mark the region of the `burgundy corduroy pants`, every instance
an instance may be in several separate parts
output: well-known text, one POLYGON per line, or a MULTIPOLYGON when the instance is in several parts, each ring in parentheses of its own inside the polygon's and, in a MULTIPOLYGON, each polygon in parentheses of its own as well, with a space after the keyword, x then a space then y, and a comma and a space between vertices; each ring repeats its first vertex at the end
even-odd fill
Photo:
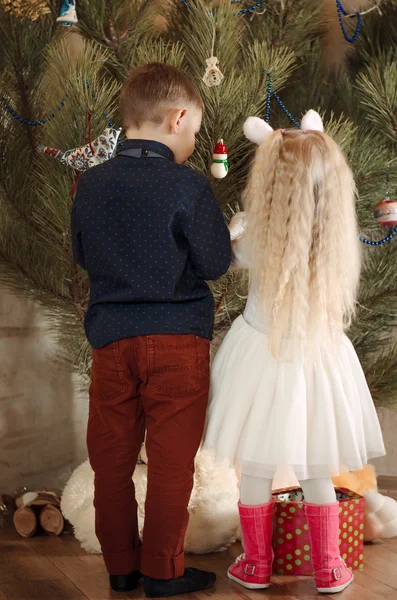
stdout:
POLYGON ((93 351, 92 377, 87 441, 90 462, 95 474, 95 496, 96 530, 108 572, 114 574, 127 574, 139 568, 144 575, 155 578, 168 579, 181 576, 184 571, 184 538, 188 521, 187 507, 193 486, 194 460, 203 434, 209 389, 209 341, 194 335, 157 335, 124 339, 93 351), (141 545, 138 533, 137 508, 132 477, 146 430, 146 448, 148 459, 148 482, 143 539, 141 545))

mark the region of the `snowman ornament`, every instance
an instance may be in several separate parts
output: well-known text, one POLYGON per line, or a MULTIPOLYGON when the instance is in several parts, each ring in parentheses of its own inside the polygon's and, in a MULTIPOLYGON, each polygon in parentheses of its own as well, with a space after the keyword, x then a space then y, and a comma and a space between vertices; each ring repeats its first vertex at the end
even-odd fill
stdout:
POLYGON ((211 173, 215 178, 219 179, 223 179, 227 174, 229 169, 228 160, 228 156, 226 147, 222 139, 219 139, 214 149, 212 157, 211 173))

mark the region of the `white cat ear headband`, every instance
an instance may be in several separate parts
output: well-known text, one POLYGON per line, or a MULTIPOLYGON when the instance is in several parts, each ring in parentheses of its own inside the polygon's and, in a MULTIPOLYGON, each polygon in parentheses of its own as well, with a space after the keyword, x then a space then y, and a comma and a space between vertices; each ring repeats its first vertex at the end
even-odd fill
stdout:
MULTIPOLYGON (((245 136, 252 142, 259 145, 274 131, 270 125, 263 120, 257 117, 249 117, 244 124, 243 129, 245 136)), ((301 129, 303 132, 318 131, 323 132, 324 130, 322 119, 318 113, 313 110, 309 110, 302 119, 301 124, 301 129)), ((283 134, 285 130, 280 129, 281 133, 283 134)))

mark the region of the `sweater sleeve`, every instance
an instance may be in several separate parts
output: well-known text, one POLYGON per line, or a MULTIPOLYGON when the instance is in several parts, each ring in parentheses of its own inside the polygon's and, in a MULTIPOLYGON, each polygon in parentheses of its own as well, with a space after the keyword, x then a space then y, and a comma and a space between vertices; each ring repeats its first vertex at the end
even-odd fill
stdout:
POLYGON ((189 244, 190 257, 194 271, 198 277, 207 280, 215 280, 228 271, 231 260, 231 247, 230 234, 222 213, 207 181, 204 187, 197 197, 194 211, 183 218, 183 233, 189 244))

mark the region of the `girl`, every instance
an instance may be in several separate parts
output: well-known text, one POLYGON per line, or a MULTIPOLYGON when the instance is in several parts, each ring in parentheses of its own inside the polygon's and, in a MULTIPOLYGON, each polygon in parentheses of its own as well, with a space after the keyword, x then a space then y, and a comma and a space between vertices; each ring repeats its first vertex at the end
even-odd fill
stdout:
POLYGON ((352 582, 353 576, 340 557, 338 543, 339 509, 331 478, 346 470, 359 470, 373 457, 384 455, 384 446, 378 420, 364 375, 352 345, 343 332, 353 316, 360 271, 360 254, 355 215, 355 188, 352 174, 340 149, 324 132, 320 116, 312 110, 302 120, 302 130, 274 130, 259 118, 249 118, 244 127, 246 137, 259 145, 243 198, 245 211, 234 218, 231 225, 235 267, 250 269, 250 290, 244 315, 235 321, 216 356, 212 373, 212 395, 204 446, 214 449, 217 457, 231 459, 242 473, 239 509, 245 551, 228 570, 229 577, 250 589, 269 588, 272 566, 272 481, 274 477, 299 480, 305 496, 305 509, 311 541, 311 554, 317 591, 323 593, 340 592, 352 582))

